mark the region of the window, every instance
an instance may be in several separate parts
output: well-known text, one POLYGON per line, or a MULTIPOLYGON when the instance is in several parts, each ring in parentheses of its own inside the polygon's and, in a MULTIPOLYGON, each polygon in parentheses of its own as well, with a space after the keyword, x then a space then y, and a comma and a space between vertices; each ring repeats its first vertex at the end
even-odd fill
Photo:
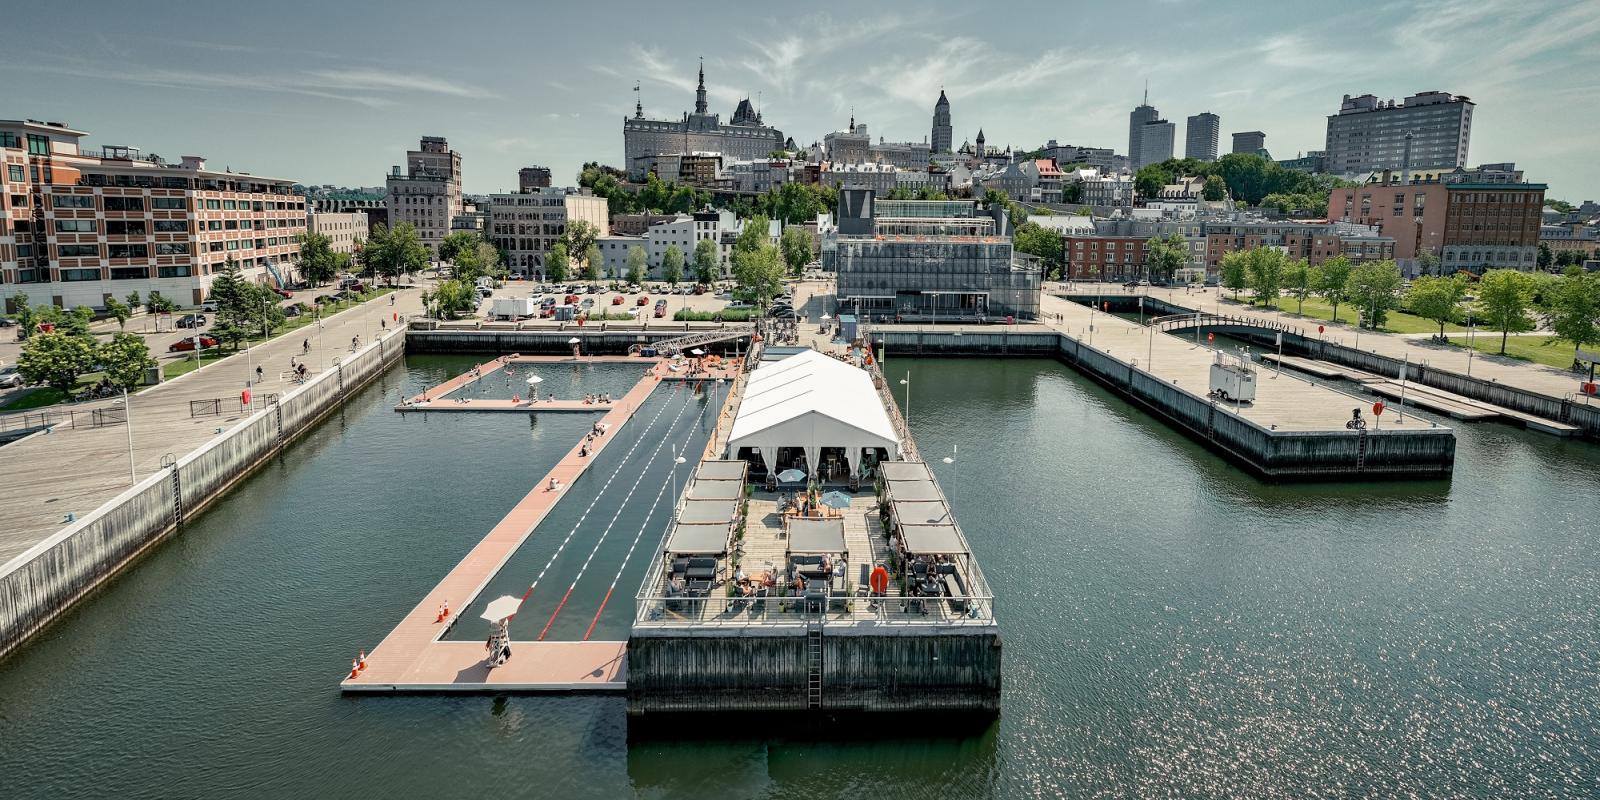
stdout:
POLYGON ((70 233, 94 233, 97 229, 96 220, 81 220, 59 219, 55 221, 55 228, 57 232, 70 233))
POLYGON ((92 195, 53 195, 53 204, 55 208, 69 208, 90 209, 94 208, 94 199, 92 195))
POLYGON ((106 234, 112 235, 143 236, 147 234, 147 226, 143 220, 132 220, 128 221, 116 220, 109 220, 106 225, 106 234))
POLYGON ((147 245, 141 243, 137 244, 117 244, 113 243, 108 245, 109 257, 114 258, 144 258, 148 257, 148 250, 147 245))
POLYGON ((34 134, 28 134, 27 137, 29 154, 34 155, 50 155, 50 141, 46 136, 34 134))
POLYGON ((159 233, 184 233, 188 231, 188 225, 187 221, 181 220, 158 220, 154 222, 154 230, 159 233))
POLYGON ((58 256, 63 258, 84 257, 99 257, 99 251, 98 246, 93 244, 63 244, 58 246, 58 256))
POLYGON ((21 165, 8 165, 9 179, 14 182, 23 182, 26 178, 26 174, 21 165))
POLYGON ((222 203, 222 210, 236 210, 236 205, 235 201, 231 200, 224 200, 222 203))
POLYGON ((105 210, 110 211, 143 211, 145 207, 143 197, 118 197, 106 196, 103 201, 105 210))
POLYGON ((191 268, 186 264, 181 266, 159 266, 157 269, 157 276, 163 278, 188 277, 191 275, 191 268))
POLYGON ((60 272, 62 281, 82 281, 99 280, 101 272, 97 269, 62 269, 60 272))
POLYGON ((225 230, 238 230, 238 221, 234 220, 226 220, 223 225, 225 230))
POLYGON ((28 204, 26 195, 12 195, 11 198, 13 207, 26 207, 28 204))
POLYGON ((222 242, 218 241, 208 243, 208 252, 222 252, 224 248, 222 242))
POLYGON ((16 253, 18 258, 30 258, 32 255, 33 246, 30 244, 20 244, 16 246, 16 253))
POLYGON ((189 253, 189 247, 188 243, 182 242, 176 243, 157 243, 155 246, 156 255, 185 255, 189 253))
POLYGON ((155 209, 178 210, 187 210, 187 206, 186 199, 181 197, 153 197, 151 206, 155 209))
POLYGON ((211 210, 217 210, 221 208, 220 201, 215 199, 207 199, 205 202, 205 208, 211 210))
POLYGON ((239 249, 239 242, 235 240, 230 240, 225 243, 226 250, 230 251, 234 251, 239 249))
POLYGON ((148 277, 148 267, 112 267, 110 270, 110 278, 113 280, 123 280, 144 279, 148 277))
POLYGON ((0 131, 0 148, 21 149, 21 140, 16 133, 8 131, 0 131))

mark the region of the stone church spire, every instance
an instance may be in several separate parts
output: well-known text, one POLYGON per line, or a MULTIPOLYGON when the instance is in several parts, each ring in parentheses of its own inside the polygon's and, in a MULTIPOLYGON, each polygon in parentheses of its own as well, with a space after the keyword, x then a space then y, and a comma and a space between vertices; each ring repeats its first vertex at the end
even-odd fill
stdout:
POLYGON ((704 75, 703 58, 702 57, 699 69, 698 83, 696 95, 695 114, 708 114, 707 95, 704 79, 704 75))

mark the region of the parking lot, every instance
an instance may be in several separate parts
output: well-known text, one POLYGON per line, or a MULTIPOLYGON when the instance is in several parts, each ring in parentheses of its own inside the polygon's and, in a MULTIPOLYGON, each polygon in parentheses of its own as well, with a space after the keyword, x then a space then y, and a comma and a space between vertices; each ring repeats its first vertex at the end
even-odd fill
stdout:
POLYGON ((603 314, 644 314, 646 318, 670 320, 679 311, 685 309, 700 312, 716 312, 729 306, 731 283, 721 283, 715 292, 708 290, 703 294, 693 294, 693 284, 679 284, 675 292, 664 283, 649 282, 633 291, 608 291, 605 284, 573 283, 558 285, 544 284, 528 281, 509 281, 494 290, 480 306, 476 316, 485 320, 491 316, 494 298, 528 298, 534 301, 533 319, 552 319, 557 315, 541 316, 545 308, 565 305, 570 297, 577 301, 573 305, 578 312, 588 312, 594 319, 603 314), (666 300, 662 317, 655 316, 657 302, 666 300))

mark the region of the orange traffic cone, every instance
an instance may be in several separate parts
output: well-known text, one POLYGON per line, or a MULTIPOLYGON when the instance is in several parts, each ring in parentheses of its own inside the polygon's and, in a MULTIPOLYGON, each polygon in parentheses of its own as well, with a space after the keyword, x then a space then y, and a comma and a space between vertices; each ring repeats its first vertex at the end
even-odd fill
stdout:
POLYGON ((367 667, 367 660, 363 649, 359 654, 358 663, 358 671, 364 671, 367 667))
POLYGON ((359 671, 358 661, 353 659, 350 673, 348 677, 351 679, 358 677, 359 671))

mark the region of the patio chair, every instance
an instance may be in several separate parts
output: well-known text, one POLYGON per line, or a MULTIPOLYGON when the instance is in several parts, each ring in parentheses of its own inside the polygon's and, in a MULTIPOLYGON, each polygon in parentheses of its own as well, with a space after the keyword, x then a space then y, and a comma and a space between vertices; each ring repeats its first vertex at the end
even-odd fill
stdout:
POLYGON ((870 581, 872 565, 869 563, 863 563, 859 565, 859 574, 855 594, 858 597, 867 597, 870 589, 870 581))

